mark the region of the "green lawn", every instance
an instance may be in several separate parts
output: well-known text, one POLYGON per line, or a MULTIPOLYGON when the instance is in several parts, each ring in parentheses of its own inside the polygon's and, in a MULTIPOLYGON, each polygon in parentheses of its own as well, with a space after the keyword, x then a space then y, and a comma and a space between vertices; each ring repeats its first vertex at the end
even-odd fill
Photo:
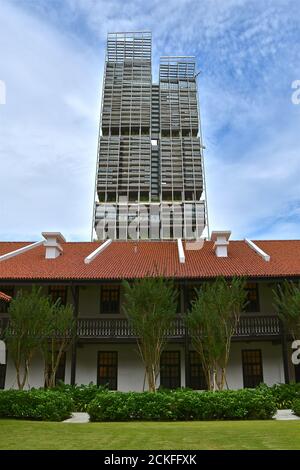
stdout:
POLYGON ((128 449, 143 449, 147 450, 164 449, 186 450, 192 449, 300 449, 300 421, 240 421, 188 422, 157 423, 151 422, 109 423, 69 424, 10 420, 0 420, 0 449, 103 449, 107 450, 128 449))

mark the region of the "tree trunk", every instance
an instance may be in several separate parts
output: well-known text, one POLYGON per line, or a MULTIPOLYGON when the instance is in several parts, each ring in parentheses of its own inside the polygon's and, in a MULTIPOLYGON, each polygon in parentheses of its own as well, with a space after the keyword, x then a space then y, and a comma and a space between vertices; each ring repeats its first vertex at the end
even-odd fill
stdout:
POLYGON ((20 376, 20 368, 18 367, 17 366, 16 371, 17 381, 18 389, 21 390, 23 389, 22 382, 20 376))
POLYGON ((148 381, 149 391, 151 392, 155 392, 156 390, 155 376, 154 371, 152 363, 150 366, 146 367, 146 372, 148 381))
POLYGON ((18 388, 19 390, 23 390, 27 380, 28 376, 28 368, 25 363, 24 368, 23 376, 21 379, 21 373, 20 366, 17 367, 17 380, 18 388))
POLYGON ((216 378, 216 374, 217 372, 215 368, 213 371, 213 386, 212 388, 214 393, 216 390, 217 381, 216 378))

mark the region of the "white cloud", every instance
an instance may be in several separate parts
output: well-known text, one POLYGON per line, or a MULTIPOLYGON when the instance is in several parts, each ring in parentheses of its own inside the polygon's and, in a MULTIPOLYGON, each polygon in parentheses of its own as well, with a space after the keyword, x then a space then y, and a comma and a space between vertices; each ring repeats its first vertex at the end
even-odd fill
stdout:
MULTIPOLYGON (((271 126, 272 131, 267 134, 266 139, 262 138, 258 145, 253 144, 248 150, 246 146, 242 156, 231 161, 222 158, 222 149, 220 145, 212 148, 209 155, 211 158, 207 165, 207 174, 209 185, 209 202, 211 223, 214 228, 221 227, 231 228, 236 238, 248 236, 263 238, 285 238, 295 237, 297 232, 299 238, 300 219, 299 215, 300 205, 299 180, 300 170, 297 130, 300 124, 300 117, 294 122, 290 117, 285 124, 280 121, 280 114, 276 114, 277 124, 275 118, 270 122, 261 114, 259 124, 263 127, 271 126), (292 227, 290 236, 287 232, 288 227, 292 227)), ((243 140, 245 130, 239 137, 243 140)))
POLYGON ((79 41, 75 43, 48 27, 45 22, 31 17, 19 9, 5 3, 2 7, 2 18, 0 34, 1 52, 1 74, 7 85, 7 104, 0 107, 0 155, 1 165, 0 212, 1 238, 36 238, 43 229, 58 229, 64 231, 68 237, 88 239, 91 224, 98 128, 101 74, 102 65, 95 53, 79 41))

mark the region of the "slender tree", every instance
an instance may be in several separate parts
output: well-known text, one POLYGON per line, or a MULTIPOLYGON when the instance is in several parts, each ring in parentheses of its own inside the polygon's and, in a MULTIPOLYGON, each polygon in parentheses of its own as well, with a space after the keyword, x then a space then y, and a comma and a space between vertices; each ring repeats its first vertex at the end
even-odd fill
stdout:
POLYGON ((291 333, 294 339, 300 339, 300 282, 296 283, 292 281, 285 280, 283 283, 277 286, 277 290, 273 290, 274 301, 274 305, 277 311, 280 318, 285 325, 287 330, 291 333))
POLYGON ((240 278, 233 278, 230 283, 223 278, 219 278, 212 282, 208 282, 203 284, 200 290, 197 291, 197 298, 193 301, 191 309, 186 318, 186 323, 190 333, 193 347, 199 354, 209 390, 223 389, 226 382, 226 371, 229 358, 231 342, 232 337, 235 331, 239 320, 240 314, 245 309, 247 294, 245 290, 245 281, 240 278))
POLYGON ((69 304, 65 306, 61 304, 59 299, 48 312, 47 325, 47 333, 43 336, 43 340, 41 343, 41 349, 44 359, 45 366, 44 373, 44 379, 45 387, 51 388, 55 386, 56 380, 56 375, 62 355, 67 351, 73 339, 75 331, 75 325, 73 313, 73 306, 69 304))
POLYGON ((10 322, 5 332, 5 338, 8 350, 13 361, 16 371, 17 384, 19 389, 23 389, 28 379, 31 362, 34 355, 39 348, 41 344, 45 330, 47 330, 47 319, 52 308, 50 299, 42 295, 42 288, 38 288, 34 286, 31 291, 19 291, 15 299, 11 301, 9 309, 10 322))
POLYGON ((176 317, 177 301, 177 294, 172 281, 166 280, 162 278, 152 278, 148 277, 140 280, 136 280, 132 283, 123 281, 125 299, 124 308, 125 313, 137 337, 137 341, 139 352, 145 367, 145 375, 148 381, 149 391, 155 392, 157 379, 159 372, 161 355, 165 342, 166 336, 166 330, 171 327, 172 323, 176 317))

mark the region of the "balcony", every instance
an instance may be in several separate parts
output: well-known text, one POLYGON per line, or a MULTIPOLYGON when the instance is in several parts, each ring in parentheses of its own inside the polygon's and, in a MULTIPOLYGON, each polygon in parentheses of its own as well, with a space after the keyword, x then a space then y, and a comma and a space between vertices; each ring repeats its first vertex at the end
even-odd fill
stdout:
MULTIPOLYGON (((126 319, 79 318, 77 322, 77 337, 81 340, 132 340, 136 338, 134 331, 126 319)), ((253 338, 261 338, 278 339, 281 333, 280 322, 278 317, 274 315, 262 316, 242 315, 235 333, 233 339, 238 340, 253 338)), ((171 340, 182 340, 185 336, 185 327, 182 318, 174 320, 172 327, 166 331, 166 337, 171 340)), ((0 318, 0 337, 1 337, 8 322, 8 318, 0 318)))
MULTIPOLYGON (((127 319, 102 319, 78 318, 77 334, 80 339, 134 339, 136 336, 127 319)), ((239 339, 253 337, 279 337, 281 332, 279 318, 276 316, 246 316, 242 315, 234 336, 235 339, 239 339)), ((185 327, 182 319, 176 319, 173 323, 172 327, 167 330, 166 335, 167 339, 183 339, 185 336, 185 327)))

